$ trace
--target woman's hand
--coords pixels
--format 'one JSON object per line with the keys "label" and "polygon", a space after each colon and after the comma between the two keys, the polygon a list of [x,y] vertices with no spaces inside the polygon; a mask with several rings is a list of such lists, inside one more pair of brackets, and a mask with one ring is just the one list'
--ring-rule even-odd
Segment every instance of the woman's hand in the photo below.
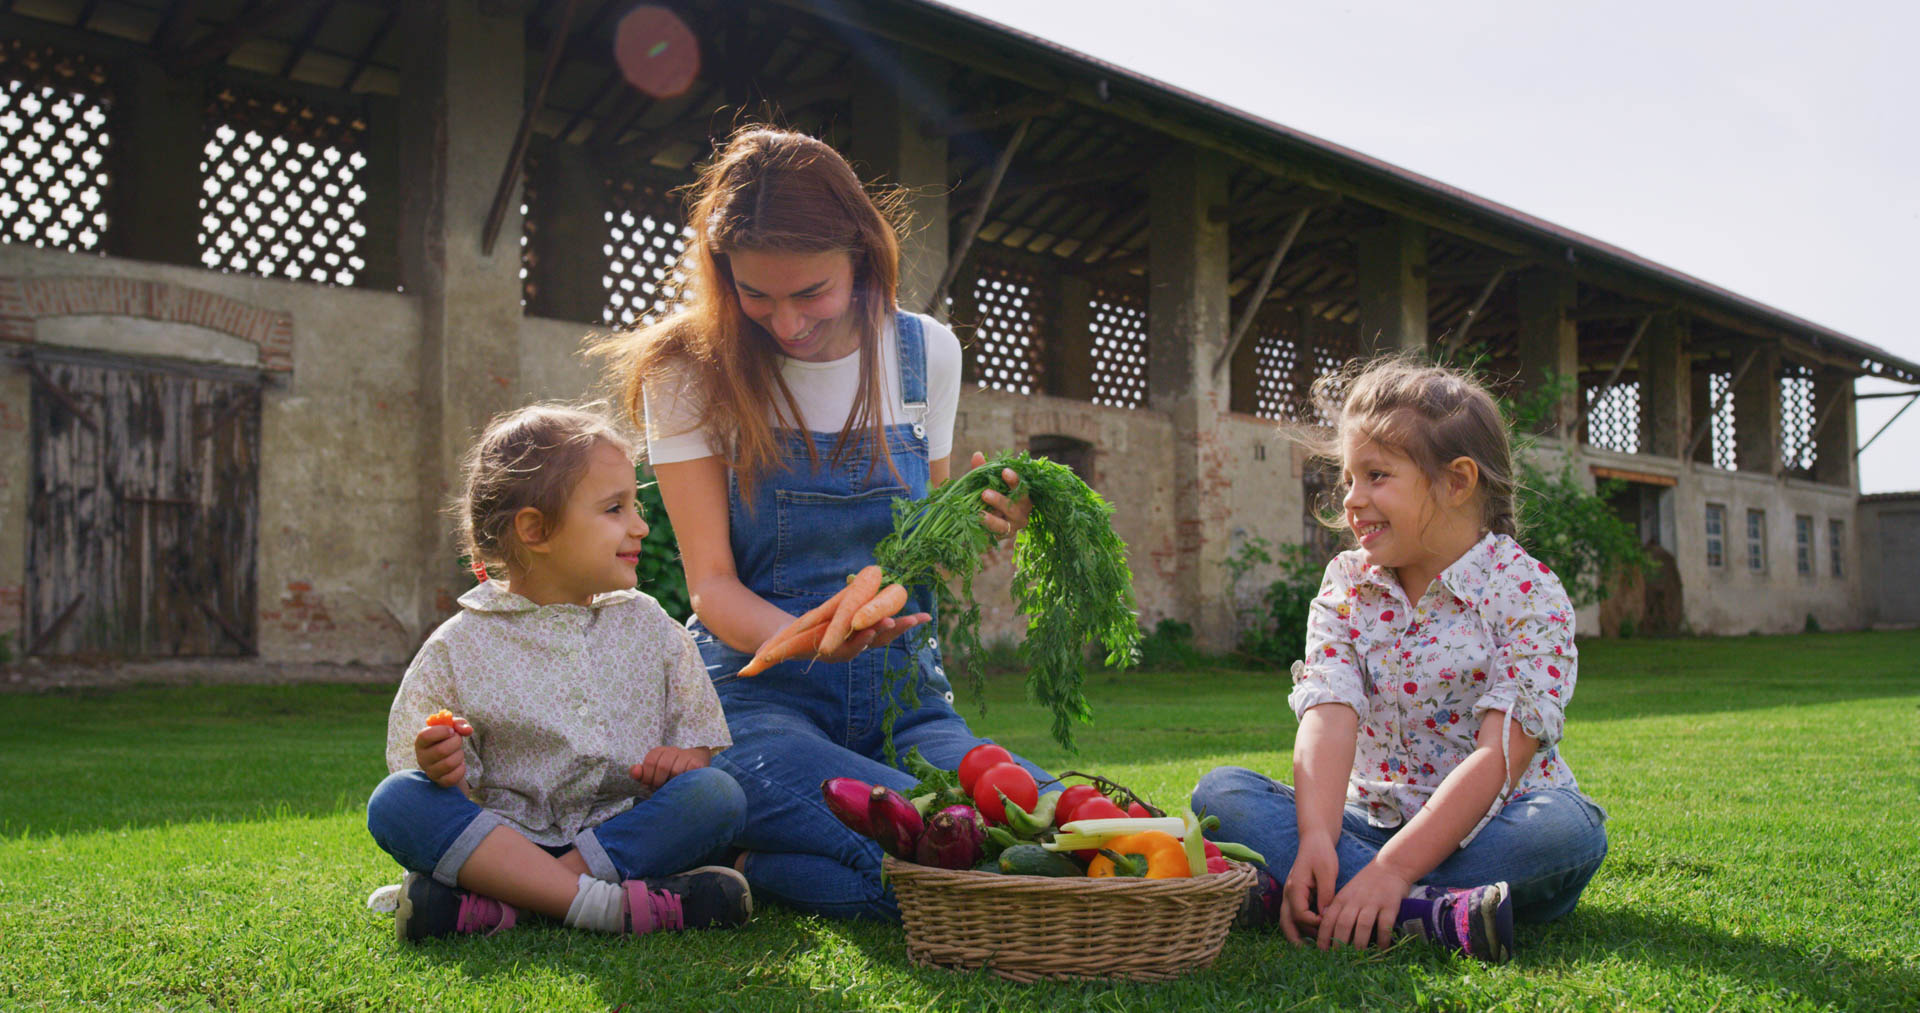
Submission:
{"label": "woman's hand", "polygon": [[873,648],[884,647],[912,628],[930,621],[932,617],[927,613],[922,612],[885,618],[868,629],[854,633],[835,650],[814,655],[819,661],[842,662],[850,661],[864,651]]}
{"label": "woman's hand", "polygon": [[[983,511],[982,518],[985,527],[1003,539],[1015,535],[1027,525],[1032,507],[1030,498],[1022,497],[1015,498],[995,490],[989,489],[982,492],[981,497],[987,509]],[[1017,489],[1020,479],[1018,473],[1010,469],[1003,469],[1001,476],[1011,490]],[[975,451],[970,461],[970,468],[978,468],[985,464],[984,453]]]}
{"label": "woman's hand", "polygon": [[708,766],[712,751],[706,747],[681,748],[664,746],[658,746],[650,750],[642,762],[631,766],[629,773],[633,779],[652,788],[659,788],[675,777],[690,770]]}
{"label": "woman's hand", "polygon": [[458,787],[462,785],[465,775],[463,740],[473,734],[473,728],[464,718],[454,717],[452,725],[428,725],[418,732],[414,743],[416,766],[440,787]]}
{"label": "woman's hand", "polygon": [[1282,892],[1281,927],[1288,941],[1294,944],[1303,943],[1302,930],[1313,931],[1322,926],[1323,912],[1335,898],[1338,869],[1338,859],[1333,843],[1319,836],[1302,836],[1294,865],[1287,875]]}
{"label": "woman's hand", "polygon": [[1348,943],[1358,948],[1366,948],[1371,937],[1383,949],[1389,944],[1401,903],[1407,896],[1412,885],[1411,880],[1377,860],[1371,862],[1336,895],[1332,904],[1323,911],[1316,941],[1320,949],[1327,949],[1333,944]]}

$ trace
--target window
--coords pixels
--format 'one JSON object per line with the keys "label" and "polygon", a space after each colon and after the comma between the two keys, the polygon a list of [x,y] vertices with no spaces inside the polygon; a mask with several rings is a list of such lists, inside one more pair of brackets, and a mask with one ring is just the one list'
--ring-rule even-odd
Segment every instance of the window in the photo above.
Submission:
{"label": "window", "polygon": [[1764,510],[1750,509],[1747,513],[1747,551],[1748,569],[1752,572],[1764,572],[1766,568],[1766,522]]}
{"label": "window", "polygon": [[85,57],[44,49],[19,40],[0,40],[0,241],[74,252],[99,252],[107,226],[106,195],[110,182],[106,156],[109,147],[108,114],[110,103],[105,66]]}
{"label": "window", "polygon": [[243,93],[226,88],[210,100],[202,145],[199,243],[201,265],[210,269],[344,286],[353,285],[366,263],[358,251],[368,232],[360,216],[367,194],[359,179],[368,164],[365,118],[351,111],[322,109],[293,98]]}
{"label": "window", "polygon": [[1814,528],[1813,519],[1807,515],[1796,515],[1795,522],[1796,554],[1796,571],[1801,577],[1812,577],[1814,572]]}
{"label": "window", "polygon": [[1706,559],[1709,566],[1715,568],[1723,567],[1725,563],[1724,553],[1725,523],[1726,508],[1723,504],[1710,503],[1706,505],[1705,531],[1706,535]]}
{"label": "window", "polygon": [[1831,575],[1836,578],[1845,577],[1844,556],[1844,522],[1840,520],[1830,520],[1828,525],[1830,569]]}

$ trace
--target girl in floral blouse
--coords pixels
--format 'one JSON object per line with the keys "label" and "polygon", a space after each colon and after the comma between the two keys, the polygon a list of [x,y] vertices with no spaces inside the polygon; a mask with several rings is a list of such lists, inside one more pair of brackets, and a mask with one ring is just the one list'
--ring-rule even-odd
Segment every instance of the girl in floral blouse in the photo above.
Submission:
{"label": "girl in floral blouse", "polygon": [[[465,461],[465,492],[458,506],[466,550],[481,567],[482,582],[460,598],[461,611],[434,631],[407,670],[389,714],[387,776],[368,802],[368,824],[377,843],[408,870],[398,901],[395,926],[401,939],[510,928],[526,909],[573,926],[612,933],[743,924],[752,910],[746,881],[731,868],[703,865],[730,844],[744,822],[744,795],[732,777],[707,764],[711,754],[732,744],[720,707],[691,638],[652,598],[634,589],[637,562],[648,527],[638,513],[632,445],[595,412],[537,405],[495,419]],[[506,574],[506,581],[484,579],[487,569]]]}
{"label": "girl in floral blouse", "polygon": [[1548,921],[1570,912],[1605,854],[1604,812],[1581,792],[1558,747],[1577,672],[1572,607],[1555,575],[1515,541],[1511,449],[1499,409],[1484,389],[1455,370],[1388,358],[1316,383],[1315,395],[1338,421],[1329,453],[1342,467],[1342,523],[1359,545],[1331,561],[1310,612],[1305,660],[1295,663],[1290,704],[1299,717],[1292,787],[1245,768],[1217,768],[1195,787],[1193,805],[1221,819],[1221,835],[1259,849],[1283,882],[1263,872],[1240,917],[1242,926],[1279,926],[1290,941],[1386,946],[1396,929],[1493,962],[1510,956],[1513,920]]}

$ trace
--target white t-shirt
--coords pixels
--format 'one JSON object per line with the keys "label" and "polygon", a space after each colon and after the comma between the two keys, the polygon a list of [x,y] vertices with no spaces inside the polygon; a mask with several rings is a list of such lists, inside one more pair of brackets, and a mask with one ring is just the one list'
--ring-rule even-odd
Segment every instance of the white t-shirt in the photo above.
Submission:
{"label": "white t-shirt", "polygon": [[[962,361],[960,342],[949,328],[927,316],[919,315],[927,362],[927,411],[923,420],[909,416],[901,393],[897,330],[889,318],[879,344],[878,363],[883,424],[894,425],[920,421],[925,425],[930,461],[950,456],[961,381]],[[780,373],[799,405],[803,427],[809,431],[836,433],[843,429],[859,392],[859,352],[828,362],[810,362],[783,356]],[[663,464],[694,460],[722,453],[704,430],[693,429],[701,408],[697,394],[684,382],[670,392],[647,389],[645,399],[647,451],[650,463]]]}

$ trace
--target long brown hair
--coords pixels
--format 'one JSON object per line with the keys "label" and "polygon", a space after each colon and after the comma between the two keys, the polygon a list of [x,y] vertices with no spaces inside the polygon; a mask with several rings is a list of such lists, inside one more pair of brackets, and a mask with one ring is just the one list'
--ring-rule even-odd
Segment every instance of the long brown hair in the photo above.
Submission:
{"label": "long brown hair", "polygon": [[[703,167],[688,192],[688,237],[680,264],[685,280],[678,309],[660,323],[611,338],[596,350],[607,357],[621,388],[624,407],[637,423],[644,423],[644,393],[678,372],[693,376],[687,393],[704,400],[695,428],[716,436],[745,494],[778,460],[777,428],[803,428],[799,405],[780,375],[781,354],[773,337],[744,314],[737,297],[730,257],[738,251],[809,254],[840,251],[851,258],[854,282],[850,311],[859,340],[859,392],[831,452],[835,464],[863,445],[874,448],[873,458],[886,460],[878,356],[878,340],[896,304],[899,254],[897,195],[870,195],[845,159],[827,144],[803,134],[752,124],[735,132],[723,149]],[[817,467],[818,457],[809,441],[809,460]]]}
{"label": "long brown hair", "polygon": [[[1306,441],[1316,457],[1339,463],[1343,436],[1354,432],[1411,458],[1439,495],[1448,463],[1462,456],[1472,459],[1478,467],[1483,528],[1493,533],[1519,537],[1514,502],[1514,465],[1509,431],[1498,405],[1486,387],[1464,372],[1424,361],[1416,356],[1392,356],[1350,362],[1343,369],[1321,376],[1312,386],[1312,399],[1323,417],[1332,420],[1333,429]],[[1344,528],[1338,510],[1324,509],[1321,520],[1330,527]]]}

